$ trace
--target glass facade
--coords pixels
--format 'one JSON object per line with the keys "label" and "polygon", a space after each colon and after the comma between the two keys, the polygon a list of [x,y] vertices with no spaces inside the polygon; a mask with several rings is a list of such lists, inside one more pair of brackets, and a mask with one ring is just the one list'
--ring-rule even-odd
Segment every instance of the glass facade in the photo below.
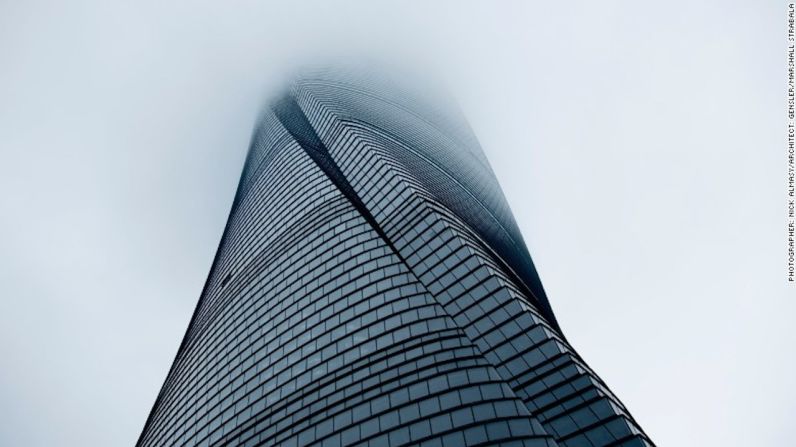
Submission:
{"label": "glass facade", "polygon": [[455,112],[441,110],[394,83],[344,71],[319,70],[303,74],[259,119],[232,208],[212,269],[177,355],[138,441],[139,446],[187,445],[268,446],[483,446],[653,446],[622,404],[568,344],[555,319],[531,259],[493,173],[469,128]]}

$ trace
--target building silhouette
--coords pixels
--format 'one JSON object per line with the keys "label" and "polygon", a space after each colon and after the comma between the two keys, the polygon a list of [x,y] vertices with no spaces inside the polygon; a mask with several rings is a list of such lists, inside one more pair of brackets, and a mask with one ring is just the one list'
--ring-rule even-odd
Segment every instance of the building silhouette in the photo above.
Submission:
{"label": "building silhouette", "polygon": [[392,82],[342,70],[319,70],[304,73],[259,118],[229,217],[214,263],[177,355],[137,442],[139,446],[190,445],[268,446],[409,445],[434,446],[642,446],[653,445],[618,399],[568,344],[554,316],[530,256],[493,173],[472,132],[458,114]]}

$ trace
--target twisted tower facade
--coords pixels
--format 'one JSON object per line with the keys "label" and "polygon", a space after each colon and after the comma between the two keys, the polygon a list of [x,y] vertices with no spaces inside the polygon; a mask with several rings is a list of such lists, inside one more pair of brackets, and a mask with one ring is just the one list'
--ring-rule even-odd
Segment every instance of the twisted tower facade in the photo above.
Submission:
{"label": "twisted tower facade", "polygon": [[481,446],[647,446],[652,444],[622,404],[568,344],[555,319],[530,256],[486,158],[466,124],[451,111],[438,109],[397,85],[341,71],[315,71],[302,76],[260,117],[216,258],[180,349],[138,441],[139,446],[187,445],[272,446]]}

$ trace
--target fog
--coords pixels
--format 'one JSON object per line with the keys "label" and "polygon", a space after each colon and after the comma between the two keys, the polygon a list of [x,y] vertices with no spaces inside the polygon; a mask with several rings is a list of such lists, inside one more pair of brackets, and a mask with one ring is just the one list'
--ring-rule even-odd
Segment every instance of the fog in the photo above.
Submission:
{"label": "fog", "polygon": [[383,59],[443,79],[466,115],[493,166],[536,264],[554,310],[570,342],[615,392],[654,441],[662,446],[788,446],[796,413],[792,320],[796,312],[794,288],[786,283],[785,6],[775,2],[573,2],[280,2],[29,1],[0,3],[0,357],[0,444],[10,446],[120,446],[134,444],[175,354],[210,267],[231,204],[255,118],[265,98],[298,66],[319,61]]}

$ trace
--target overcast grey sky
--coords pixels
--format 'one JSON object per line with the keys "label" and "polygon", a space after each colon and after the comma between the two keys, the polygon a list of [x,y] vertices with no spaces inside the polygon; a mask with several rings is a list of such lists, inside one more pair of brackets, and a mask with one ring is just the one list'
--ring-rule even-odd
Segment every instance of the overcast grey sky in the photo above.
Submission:
{"label": "overcast grey sky", "polygon": [[0,8],[0,446],[122,446],[134,444],[173,358],[210,266],[230,206],[258,107],[284,73],[301,63],[370,54],[423,67],[446,79],[491,161],[531,251],[559,321],[574,346],[623,401],[652,438],[661,446],[791,446],[796,404],[793,318],[796,314],[796,289],[786,286],[784,102],[785,66],[785,3],[771,1],[439,2],[224,2],[4,0]]}

